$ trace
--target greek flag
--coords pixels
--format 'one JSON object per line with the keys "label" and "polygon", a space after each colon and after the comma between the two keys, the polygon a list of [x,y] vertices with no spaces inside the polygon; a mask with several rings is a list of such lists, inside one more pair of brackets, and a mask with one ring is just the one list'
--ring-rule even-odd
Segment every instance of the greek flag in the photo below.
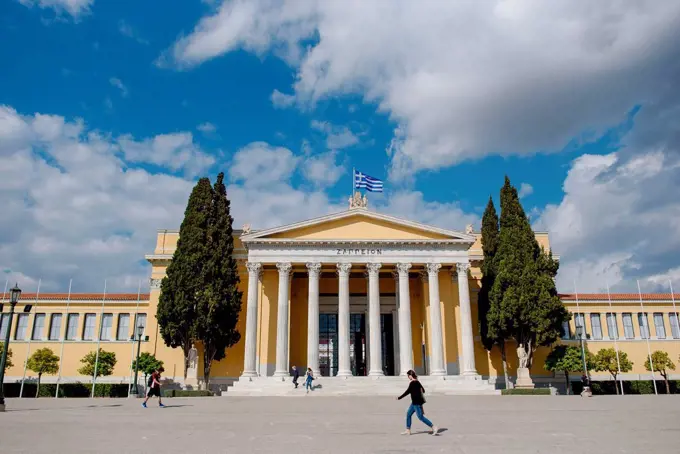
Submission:
{"label": "greek flag", "polygon": [[358,189],[365,189],[370,192],[383,192],[383,181],[379,179],[370,176],[364,173],[354,170],[354,187]]}

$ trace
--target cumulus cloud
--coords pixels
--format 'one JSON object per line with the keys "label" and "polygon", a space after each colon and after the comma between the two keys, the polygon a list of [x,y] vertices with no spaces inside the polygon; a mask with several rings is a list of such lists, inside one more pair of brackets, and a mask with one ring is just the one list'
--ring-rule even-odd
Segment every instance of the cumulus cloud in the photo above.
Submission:
{"label": "cumulus cloud", "polygon": [[115,87],[119,89],[123,97],[127,97],[129,93],[128,89],[119,78],[113,77],[112,76],[109,80],[110,84]]}
{"label": "cumulus cloud", "polygon": [[279,108],[284,108],[289,107],[294,104],[295,100],[295,96],[283,93],[275,89],[271,95],[271,100],[274,107]]}
{"label": "cumulus cloud", "polygon": [[127,22],[123,20],[119,20],[119,31],[122,35],[135,40],[136,41],[141,44],[148,45],[149,41],[141,37],[135,29]]}
{"label": "cumulus cloud", "polygon": [[520,188],[518,192],[518,196],[521,198],[526,197],[530,195],[534,192],[533,186],[527,183],[521,183]]}
{"label": "cumulus cloud", "polygon": [[208,134],[216,132],[217,128],[215,125],[209,122],[205,122],[197,126],[197,128],[200,132]]}
{"label": "cumulus cloud", "polygon": [[91,6],[94,4],[94,0],[19,0],[20,4],[30,7],[36,6],[42,9],[46,9],[50,8],[59,14],[59,13],[66,12],[75,18],[90,11]]}
{"label": "cumulus cloud", "polygon": [[337,153],[333,151],[308,156],[304,159],[303,168],[303,173],[306,179],[318,186],[323,187],[328,187],[332,186],[345,174],[346,170],[345,166],[337,163]]}
{"label": "cumulus cloud", "polygon": [[393,145],[391,172],[396,178],[421,169],[433,169],[489,154],[517,154],[561,149],[572,140],[615,124],[636,104],[660,100],[660,92],[672,79],[668,71],[679,55],[680,29],[680,3],[651,1],[591,2],[516,0],[481,2],[402,1],[386,2],[300,0],[228,1],[201,19],[190,34],[181,38],[167,51],[167,57],[176,67],[190,67],[240,48],[258,54],[275,53],[298,72],[293,88],[296,102],[302,105],[338,95],[359,94],[391,116],[402,133]]}
{"label": "cumulus cloud", "polygon": [[337,150],[353,146],[359,143],[359,137],[352,132],[348,127],[335,125],[324,121],[313,120],[311,123],[311,127],[326,134],[326,146],[332,150]]}

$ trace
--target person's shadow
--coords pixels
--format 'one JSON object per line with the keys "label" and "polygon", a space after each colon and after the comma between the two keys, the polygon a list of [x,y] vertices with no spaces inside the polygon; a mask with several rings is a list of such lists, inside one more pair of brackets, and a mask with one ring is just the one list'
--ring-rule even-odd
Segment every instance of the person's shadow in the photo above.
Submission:
{"label": "person's shadow", "polygon": [[[428,430],[421,430],[423,431],[412,432],[412,435],[424,435],[422,434],[430,435],[430,431]],[[439,428],[437,433],[436,436],[442,435],[445,432],[449,430],[446,428]]]}

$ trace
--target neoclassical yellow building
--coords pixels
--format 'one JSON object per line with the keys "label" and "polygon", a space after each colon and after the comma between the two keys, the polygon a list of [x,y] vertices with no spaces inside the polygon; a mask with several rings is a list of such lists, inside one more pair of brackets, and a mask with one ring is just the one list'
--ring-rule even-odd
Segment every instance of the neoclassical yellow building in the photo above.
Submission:
{"label": "neoclassical yellow building", "polygon": [[[465,232],[446,230],[381,214],[367,208],[365,199],[351,198],[349,210],[302,222],[264,230],[235,230],[235,254],[239,264],[244,301],[238,328],[242,335],[241,341],[228,351],[225,359],[213,364],[211,383],[233,394],[291,394],[290,375],[292,366],[314,369],[326,393],[390,393],[403,387],[399,377],[412,368],[424,376],[430,390],[446,393],[493,393],[503,382],[499,351],[486,352],[480,341],[477,316],[477,297],[480,285],[482,253],[479,233],[468,227]],[[164,361],[166,380],[183,384],[182,351],[164,346],[155,316],[160,290],[160,283],[171,260],[179,235],[177,230],[159,230],[155,251],[145,257],[152,265],[149,294],[23,294],[11,331],[14,366],[7,371],[6,383],[36,376],[23,368],[26,356],[36,349],[48,346],[62,358],[60,376],[43,376],[43,382],[91,382],[91,378],[78,375],[81,357],[98,347],[117,353],[118,362],[112,376],[97,378],[97,382],[129,383],[132,375],[130,365],[136,351],[130,339],[134,326],[142,325],[148,338],[140,347]],[[571,342],[576,323],[584,325],[589,338],[585,343],[592,352],[612,346],[626,352],[635,365],[625,379],[651,379],[643,365],[650,350],[665,350],[676,363],[680,354],[680,330],[673,295],[579,295],[565,294],[561,299],[575,316],[565,330],[565,342]],[[547,349],[538,350],[531,371],[535,384],[563,387],[563,379],[543,369]],[[198,344],[198,368],[192,368],[187,385],[198,385],[203,377]],[[539,243],[549,250],[548,234],[536,233]],[[509,372],[514,376],[518,358],[509,355]],[[7,322],[4,314],[0,334],[3,338]],[[21,312],[25,304],[34,305],[30,313]],[[594,379],[607,379],[606,374],[593,374]]]}

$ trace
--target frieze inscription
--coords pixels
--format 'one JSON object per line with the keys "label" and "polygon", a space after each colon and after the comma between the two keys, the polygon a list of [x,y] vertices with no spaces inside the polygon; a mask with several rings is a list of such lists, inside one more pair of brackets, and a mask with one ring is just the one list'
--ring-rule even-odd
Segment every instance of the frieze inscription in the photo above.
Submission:
{"label": "frieze inscription", "polygon": [[360,249],[356,248],[336,248],[336,255],[350,255],[357,256],[362,255],[360,256],[367,255],[382,255],[383,250],[380,248],[364,248]]}

